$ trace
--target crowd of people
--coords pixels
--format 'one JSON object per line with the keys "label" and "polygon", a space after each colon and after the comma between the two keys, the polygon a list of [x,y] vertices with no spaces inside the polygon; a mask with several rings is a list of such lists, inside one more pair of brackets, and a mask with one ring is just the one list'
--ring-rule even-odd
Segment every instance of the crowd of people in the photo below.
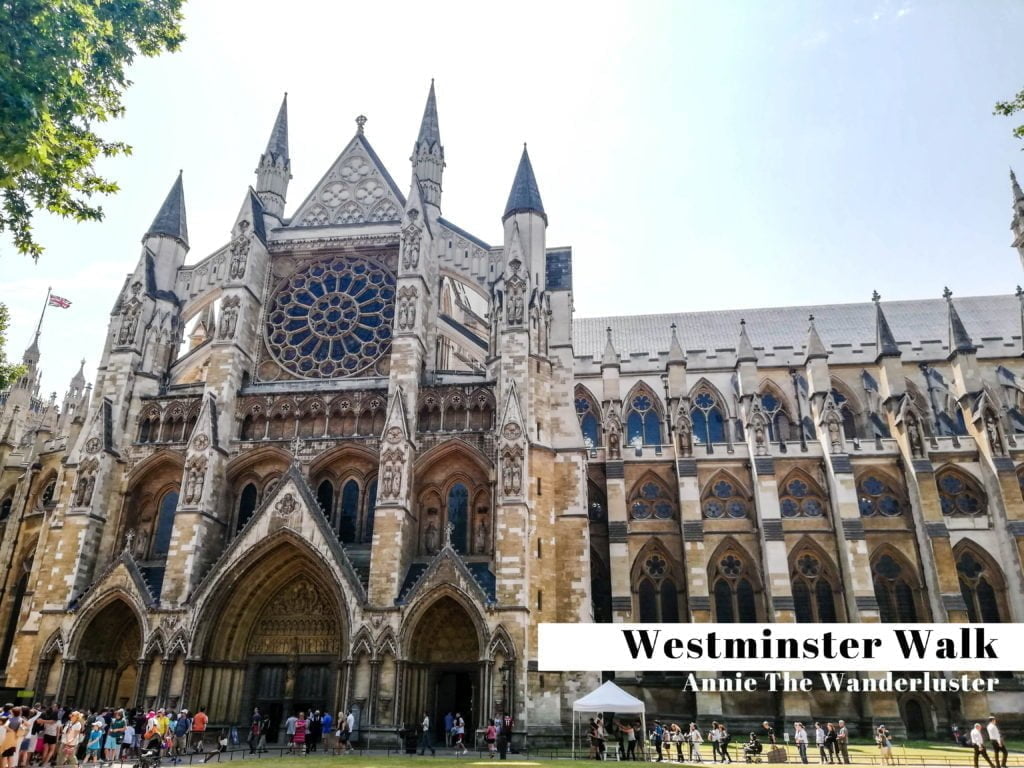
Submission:
{"label": "crowd of people", "polygon": [[[322,751],[337,755],[353,751],[353,735],[355,728],[355,714],[351,711],[340,711],[335,719],[329,712],[314,710],[308,713],[300,711],[289,716],[284,723],[287,750],[291,754],[309,754]],[[267,738],[276,739],[275,725],[267,713],[262,712],[256,706],[250,720],[248,738],[249,754],[267,752]]]}
{"label": "crowd of people", "polygon": [[[100,710],[87,709],[79,710],[58,706],[15,706],[7,703],[0,712],[0,768],[26,768],[33,765],[49,768],[86,764],[108,766],[119,761],[136,759],[146,754],[167,758],[176,764],[189,752],[204,752],[208,719],[203,706],[192,716],[186,708],[179,711],[104,708]],[[218,739],[218,748],[226,747],[226,739]]]}

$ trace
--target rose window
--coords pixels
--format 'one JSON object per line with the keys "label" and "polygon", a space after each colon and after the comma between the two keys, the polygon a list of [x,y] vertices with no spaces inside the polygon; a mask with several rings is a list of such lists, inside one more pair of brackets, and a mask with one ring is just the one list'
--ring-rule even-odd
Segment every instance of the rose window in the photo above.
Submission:
{"label": "rose window", "polygon": [[268,348],[275,360],[290,372],[305,378],[326,378],[345,377],[374,371],[375,364],[390,351],[394,311],[395,277],[391,272],[374,261],[356,255],[316,261],[301,269],[280,284],[270,303],[266,324]]}

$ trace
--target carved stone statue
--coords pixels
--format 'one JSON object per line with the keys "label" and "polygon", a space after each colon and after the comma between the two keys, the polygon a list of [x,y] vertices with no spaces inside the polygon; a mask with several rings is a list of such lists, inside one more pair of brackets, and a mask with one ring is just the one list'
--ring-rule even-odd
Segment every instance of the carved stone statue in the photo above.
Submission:
{"label": "carved stone statue", "polygon": [[197,504],[201,501],[205,480],[206,461],[201,456],[193,459],[188,463],[187,467],[185,483],[185,502],[188,504]]}
{"label": "carved stone statue", "polygon": [[620,459],[620,438],[618,432],[610,432],[608,439],[608,449],[609,459],[616,460]]}
{"label": "carved stone statue", "polygon": [[510,290],[510,296],[508,312],[508,321],[509,325],[522,325],[524,317],[524,302],[522,288],[515,287]]}
{"label": "carved stone statue", "polygon": [[764,424],[760,420],[756,420],[753,425],[754,432],[755,450],[756,455],[766,455],[767,453]]}
{"label": "carved stone statue", "polygon": [[133,343],[136,337],[136,333],[141,306],[136,300],[132,300],[122,311],[121,323],[118,340],[118,343],[123,345]]}
{"label": "carved stone statue", "polygon": [[223,301],[219,329],[219,339],[228,339],[233,338],[236,330],[239,302],[238,297],[229,297]]}
{"label": "carved stone statue", "polygon": [[1000,456],[1004,453],[1000,434],[998,426],[994,418],[990,415],[986,418],[985,425],[990,445],[993,455]]}
{"label": "carved stone statue", "polygon": [[828,423],[828,431],[832,453],[838,453],[842,452],[843,445],[841,428],[838,422],[834,420],[830,420]]}
{"label": "carved stone statue", "polygon": [[418,217],[418,212],[414,210],[409,211],[410,225],[403,230],[402,247],[402,265],[403,269],[417,269],[420,256],[422,232],[416,221]]}
{"label": "carved stone statue", "polygon": [[148,549],[148,532],[143,524],[136,529],[134,540],[134,553],[135,559],[140,560],[145,559]]}
{"label": "carved stone statue", "polygon": [[477,524],[474,534],[474,549],[477,554],[486,554],[488,547],[488,527],[484,516],[479,516]]}
{"label": "carved stone statue", "polygon": [[232,243],[230,247],[231,253],[231,258],[229,264],[229,278],[236,279],[243,277],[246,268],[248,256],[251,248],[251,240],[246,231],[248,228],[248,222],[244,221],[239,223],[240,234]]}
{"label": "carved stone statue", "polygon": [[678,433],[679,455],[685,458],[691,456],[692,450],[692,439],[689,424],[685,421],[680,421],[678,428]]}
{"label": "carved stone statue", "polygon": [[916,420],[911,419],[906,422],[911,453],[914,458],[922,458],[924,455],[924,450],[920,433]]}
{"label": "carved stone statue", "polygon": [[428,554],[435,554],[438,549],[438,528],[434,520],[432,518],[426,528],[424,537],[425,549]]}

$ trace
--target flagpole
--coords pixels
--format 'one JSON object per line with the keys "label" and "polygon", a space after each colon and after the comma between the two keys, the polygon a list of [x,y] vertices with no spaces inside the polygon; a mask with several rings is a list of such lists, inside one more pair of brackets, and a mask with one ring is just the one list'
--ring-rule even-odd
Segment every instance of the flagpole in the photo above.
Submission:
{"label": "flagpole", "polygon": [[44,304],[37,327],[35,337],[38,338],[40,334],[41,330],[41,326],[48,305],[52,289],[52,285],[48,289],[46,297]]}

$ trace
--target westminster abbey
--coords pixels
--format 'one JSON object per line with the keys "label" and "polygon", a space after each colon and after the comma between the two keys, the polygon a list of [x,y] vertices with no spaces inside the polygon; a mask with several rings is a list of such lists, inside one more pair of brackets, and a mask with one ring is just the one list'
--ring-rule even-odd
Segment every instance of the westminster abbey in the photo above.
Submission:
{"label": "westminster abbey", "polygon": [[[548,215],[525,147],[492,245],[442,214],[444,154],[432,85],[401,187],[374,153],[361,116],[351,139],[309,194],[291,197],[287,105],[283,103],[223,246],[190,260],[183,179],[179,176],[144,235],[138,258],[115,297],[94,383],[76,375],[62,401],[39,398],[39,337],[23,355],[27,373],[0,397],[0,654],[9,696],[86,706],[206,707],[212,724],[243,724],[257,705],[278,724],[297,709],[354,710],[362,738],[387,739],[403,724],[461,709],[471,730],[495,715],[512,714],[517,738],[534,745],[568,740],[571,702],[601,681],[598,674],[544,673],[536,665],[539,622],[825,622],[1024,621],[1024,374],[1022,294],[906,301],[637,316],[573,319],[573,251],[546,242]],[[993,694],[954,694],[687,693],[676,675],[606,673],[646,702],[649,717],[727,721],[736,733],[750,722],[843,719],[861,732],[882,721],[894,732],[930,737],[992,712],[1011,728],[1022,724],[1024,676],[1007,671]],[[1024,192],[1012,181],[1014,245],[1024,254]]]}

